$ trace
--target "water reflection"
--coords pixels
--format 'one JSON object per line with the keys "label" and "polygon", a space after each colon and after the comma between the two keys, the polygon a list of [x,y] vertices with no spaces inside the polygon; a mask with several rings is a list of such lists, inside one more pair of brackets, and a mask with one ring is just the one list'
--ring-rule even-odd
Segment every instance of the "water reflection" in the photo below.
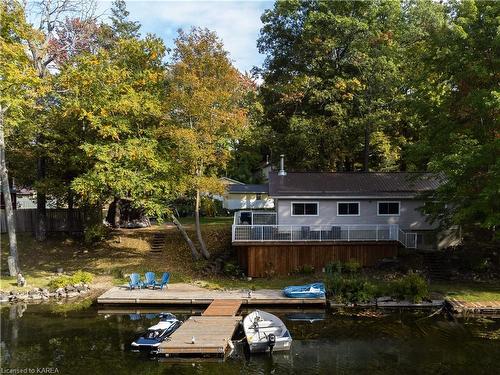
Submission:
{"label": "water reflection", "polygon": [[[105,310],[98,312],[94,306],[80,306],[55,309],[47,305],[15,305],[1,307],[1,363],[3,368],[24,368],[51,367],[58,368],[60,374],[234,374],[333,374],[370,373],[374,374],[499,373],[496,360],[500,357],[500,319],[464,319],[452,321],[441,315],[427,317],[428,313],[394,312],[377,312],[363,315],[317,311],[307,312],[274,312],[282,318],[295,339],[290,353],[276,353],[272,355],[249,356],[244,345],[237,345],[235,356],[222,363],[216,360],[170,360],[158,361],[130,351],[129,344],[138,334],[156,322],[158,310]],[[171,311],[183,320],[201,310]]]}

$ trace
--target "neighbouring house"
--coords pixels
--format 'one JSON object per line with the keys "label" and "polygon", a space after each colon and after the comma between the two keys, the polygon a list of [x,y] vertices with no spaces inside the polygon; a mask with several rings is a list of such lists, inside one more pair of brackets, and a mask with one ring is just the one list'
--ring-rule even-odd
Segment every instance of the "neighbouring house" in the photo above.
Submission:
{"label": "neighbouring house", "polygon": [[363,265],[373,265],[382,258],[397,256],[399,248],[410,249],[436,247],[437,223],[431,224],[420,210],[424,203],[420,195],[438,188],[440,181],[434,174],[397,172],[393,173],[375,172],[328,173],[285,173],[282,162],[281,171],[271,173],[268,185],[269,197],[275,200],[275,212],[244,211],[236,212],[232,229],[232,241],[237,250],[239,261],[249,276],[264,276],[272,273],[287,274],[307,265],[320,269],[331,261],[356,259]]}
{"label": "neighbouring house", "polygon": [[223,207],[229,210],[254,209],[274,209],[274,200],[269,196],[267,184],[231,184],[227,186],[226,193],[224,194]]}
{"label": "neighbouring house", "polygon": [[219,179],[225,187],[225,193],[222,195],[212,195],[212,198],[221,201],[223,208],[230,211],[246,209],[274,209],[274,200],[268,196],[268,184],[247,184],[227,177],[223,177]]}

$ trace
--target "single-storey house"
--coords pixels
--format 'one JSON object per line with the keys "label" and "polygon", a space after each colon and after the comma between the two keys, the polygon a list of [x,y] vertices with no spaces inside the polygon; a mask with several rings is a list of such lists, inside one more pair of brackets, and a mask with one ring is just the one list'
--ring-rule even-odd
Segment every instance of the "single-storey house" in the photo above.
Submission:
{"label": "single-storey house", "polygon": [[427,247],[435,238],[437,223],[431,224],[420,209],[424,204],[421,195],[437,188],[441,180],[433,174],[400,172],[298,173],[286,173],[282,168],[278,173],[271,172],[268,185],[270,198],[274,199],[275,212],[246,211],[236,212],[232,230],[232,241],[237,250],[240,263],[250,276],[263,276],[269,273],[289,273],[306,265],[321,268],[331,261],[356,259],[363,265],[372,265],[382,258],[396,256],[400,247],[412,249]]}
{"label": "single-storey house", "polygon": [[223,196],[223,207],[228,210],[257,209],[274,209],[274,200],[268,196],[268,184],[246,184],[235,181],[239,183],[230,183],[226,185],[226,190]]}

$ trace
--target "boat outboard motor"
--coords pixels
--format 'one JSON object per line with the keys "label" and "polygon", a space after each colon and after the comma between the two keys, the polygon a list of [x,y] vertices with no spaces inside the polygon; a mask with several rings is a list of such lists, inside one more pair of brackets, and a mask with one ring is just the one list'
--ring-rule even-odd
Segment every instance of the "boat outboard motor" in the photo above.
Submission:
{"label": "boat outboard motor", "polygon": [[273,334],[269,334],[268,339],[268,344],[271,354],[273,351],[273,349],[276,343],[276,336]]}

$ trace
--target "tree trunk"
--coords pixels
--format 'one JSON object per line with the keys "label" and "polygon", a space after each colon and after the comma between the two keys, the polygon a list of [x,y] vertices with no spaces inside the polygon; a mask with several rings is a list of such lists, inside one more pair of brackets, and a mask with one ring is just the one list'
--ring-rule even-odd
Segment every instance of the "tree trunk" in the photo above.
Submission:
{"label": "tree trunk", "polygon": [[[36,241],[46,241],[46,224],[47,220],[46,209],[46,194],[39,191],[37,191],[37,210],[36,215],[37,219],[36,236]],[[38,181],[42,181],[45,177],[46,168],[45,163],[45,159],[43,156],[39,156],[37,163],[37,173]]]}
{"label": "tree trunk", "polygon": [[369,171],[369,148],[370,136],[369,127],[368,123],[365,124],[364,139],[364,171],[367,172]]}
{"label": "tree trunk", "polygon": [[210,257],[210,254],[207,249],[201,233],[200,217],[199,213],[200,209],[200,193],[198,189],[196,190],[195,211],[195,220],[196,232],[198,240],[200,244],[201,250],[202,255],[207,259],[211,258]]}
{"label": "tree trunk", "polygon": [[67,202],[68,206],[67,215],[67,230],[70,236],[71,234],[72,236],[74,225],[74,197],[70,187],[68,187],[68,195]]}
{"label": "tree trunk", "polygon": [[177,219],[174,214],[171,214],[171,218],[174,224],[181,233],[184,239],[188,245],[191,251],[192,256],[194,260],[198,260],[200,259],[200,255],[197,250],[192,241],[189,237],[187,233],[182,225]]}
{"label": "tree trunk", "polygon": [[14,262],[14,269],[9,268],[10,272],[10,276],[16,276],[20,271],[17,248],[17,241],[15,227],[15,222],[8,177],[8,173],[6,165],[5,154],[4,126],[3,121],[4,109],[0,106],[0,173],[2,190],[4,198],[6,218],[7,228],[9,239],[10,255]]}
{"label": "tree trunk", "polygon": [[115,203],[115,210],[113,222],[113,227],[116,228],[120,228],[121,218],[121,201],[119,197],[115,197],[114,199]]}

